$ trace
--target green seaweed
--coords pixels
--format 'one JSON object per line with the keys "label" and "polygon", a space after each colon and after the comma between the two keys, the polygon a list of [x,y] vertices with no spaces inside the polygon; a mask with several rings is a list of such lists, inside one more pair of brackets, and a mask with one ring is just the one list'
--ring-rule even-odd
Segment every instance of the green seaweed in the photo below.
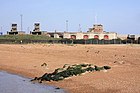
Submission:
{"label": "green seaweed", "polygon": [[59,81],[69,77],[81,75],[82,73],[89,72],[98,71],[106,69],[104,70],[112,69],[110,68],[112,67],[108,66],[99,67],[95,65],[94,67],[93,64],[78,64],[70,65],[66,64],[62,67],[64,68],[59,68],[55,69],[53,73],[46,73],[40,77],[36,78],[38,77],[36,77],[32,80],[31,81],[37,80],[41,82],[40,83],[43,81]]}

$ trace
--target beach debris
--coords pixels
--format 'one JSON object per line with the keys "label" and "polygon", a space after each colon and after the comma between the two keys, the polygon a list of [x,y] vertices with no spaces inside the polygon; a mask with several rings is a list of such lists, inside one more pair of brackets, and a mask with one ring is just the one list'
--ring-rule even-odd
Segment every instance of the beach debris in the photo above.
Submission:
{"label": "beach debris", "polygon": [[22,48],[25,49],[25,47],[21,45]]}
{"label": "beach debris", "polygon": [[42,66],[47,66],[47,63],[43,63],[43,64],[40,65]]}
{"label": "beach debris", "polygon": [[115,64],[120,64],[121,65],[126,63],[123,61],[114,61]]}
{"label": "beach debris", "polygon": [[122,56],[125,57],[125,55]]}
{"label": "beach debris", "polygon": [[99,54],[100,51],[97,51],[94,53]]}
{"label": "beach debris", "polygon": [[99,67],[95,65],[91,64],[77,64],[71,65],[65,64],[62,68],[58,68],[53,71],[55,72],[50,73],[46,73],[42,76],[40,77],[36,77],[30,81],[36,81],[36,80],[40,82],[41,84],[43,80],[44,81],[57,81],[62,80],[69,77],[76,76],[80,75],[86,72],[93,72],[94,71],[107,70],[112,68],[109,66],[105,66]]}

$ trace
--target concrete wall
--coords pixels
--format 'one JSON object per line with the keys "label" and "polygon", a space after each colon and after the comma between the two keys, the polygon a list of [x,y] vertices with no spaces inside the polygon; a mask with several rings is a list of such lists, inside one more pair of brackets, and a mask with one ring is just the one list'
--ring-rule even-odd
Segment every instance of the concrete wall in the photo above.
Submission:
{"label": "concrete wall", "polygon": [[[127,39],[128,34],[118,34],[117,37],[123,40]],[[133,34],[135,35],[135,37],[136,41],[140,36],[140,34],[138,35]],[[130,33],[130,35],[131,35],[131,34]]]}
{"label": "concrete wall", "polygon": [[9,35],[22,35],[26,33],[23,31],[17,31],[13,32],[15,31],[11,31],[6,33]]}
{"label": "concrete wall", "polygon": [[21,34],[25,34],[25,32],[23,31],[18,31],[18,34],[23,35]]}

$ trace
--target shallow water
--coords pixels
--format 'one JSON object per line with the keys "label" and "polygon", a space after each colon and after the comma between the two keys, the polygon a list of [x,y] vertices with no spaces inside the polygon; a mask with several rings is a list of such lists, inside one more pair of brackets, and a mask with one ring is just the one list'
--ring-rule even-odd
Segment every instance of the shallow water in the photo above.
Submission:
{"label": "shallow water", "polygon": [[37,83],[35,84],[31,82],[30,83],[30,79],[21,77],[17,75],[9,74],[5,72],[0,72],[0,93],[65,93],[63,89],[55,89],[55,87],[43,85]]}

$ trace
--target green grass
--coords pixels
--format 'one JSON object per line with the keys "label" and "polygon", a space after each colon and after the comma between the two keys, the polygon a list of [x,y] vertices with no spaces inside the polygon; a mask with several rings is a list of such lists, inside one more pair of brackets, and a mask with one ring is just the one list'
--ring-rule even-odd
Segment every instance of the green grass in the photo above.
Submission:
{"label": "green grass", "polygon": [[0,35],[0,39],[9,40],[62,40],[57,38],[53,38],[43,35],[2,35],[1,37]]}

